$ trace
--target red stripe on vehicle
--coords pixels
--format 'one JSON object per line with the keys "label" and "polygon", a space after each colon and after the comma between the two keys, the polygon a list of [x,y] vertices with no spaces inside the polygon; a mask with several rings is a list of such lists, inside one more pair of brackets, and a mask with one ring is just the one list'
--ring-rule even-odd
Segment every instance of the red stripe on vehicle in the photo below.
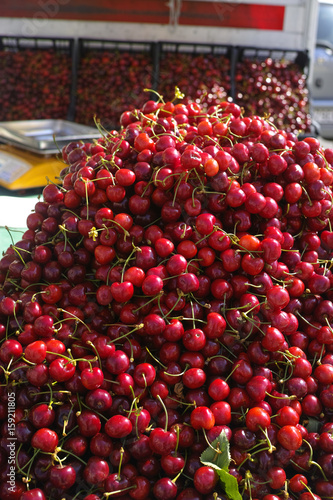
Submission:
{"label": "red stripe on vehicle", "polygon": [[[156,2],[156,0],[145,0],[139,3],[135,0],[95,0],[92,4],[91,0],[74,0],[58,2],[54,0],[15,0],[2,0],[0,15],[4,17],[35,19],[39,22],[49,19],[67,19],[116,22],[127,22],[169,24],[170,12],[167,2]],[[281,6],[222,2],[184,1],[181,6],[181,11],[177,22],[181,25],[206,26],[238,28],[245,28],[273,30],[283,30],[285,7]]]}

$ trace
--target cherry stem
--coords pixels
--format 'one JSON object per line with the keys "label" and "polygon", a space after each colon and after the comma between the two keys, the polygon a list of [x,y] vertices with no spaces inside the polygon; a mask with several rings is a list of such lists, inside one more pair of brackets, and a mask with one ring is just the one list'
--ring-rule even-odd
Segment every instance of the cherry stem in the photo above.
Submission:
{"label": "cherry stem", "polygon": [[297,397],[296,395],[284,396],[286,395],[280,396],[275,396],[274,394],[274,396],[270,393],[266,391],[265,390],[265,394],[270,397],[274,399],[284,399],[293,400],[297,399]]}
{"label": "cherry stem", "polygon": [[67,435],[65,431],[66,428],[68,424],[68,419],[64,419],[62,432],[62,436],[66,437],[65,436]]}
{"label": "cherry stem", "polygon": [[134,362],[134,352],[133,345],[131,341],[131,339],[127,339],[130,346],[130,361],[131,363]]}
{"label": "cherry stem", "polygon": [[160,360],[156,358],[151,352],[147,346],[145,348],[148,353],[165,371],[167,368],[167,366],[166,366],[159,361]]}
{"label": "cherry stem", "polygon": [[[183,179],[185,174],[183,173],[182,173],[177,181],[176,188],[175,186],[175,191],[172,203],[172,206],[174,206],[178,191],[180,184],[181,183]],[[179,175],[177,174],[171,174],[174,175]],[[166,178],[170,177],[172,176],[169,176]],[[185,230],[184,228],[184,232],[185,233]],[[184,234],[184,236],[186,235]]]}
{"label": "cherry stem", "polygon": [[[68,314],[74,318],[75,318],[75,320],[81,323],[86,327],[89,332],[91,332],[91,330],[89,326],[82,320],[69,311],[65,310],[61,308],[56,309],[60,312],[64,312],[64,313]],[[59,324],[57,323],[61,323],[65,320],[64,319],[62,320],[57,321],[59,322],[54,323],[54,325]],[[72,318],[68,318],[66,319],[70,319]]]}
{"label": "cherry stem", "polygon": [[[247,453],[247,455],[245,459],[241,462],[237,468],[237,470],[241,470],[240,469],[247,460],[249,460],[253,462],[254,460],[253,458],[252,460],[252,455],[249,453]],[[259,448],[261,449],[256,451],[259,452],[266,450],[262,448]],[[252,453],[254,454],[257,452]]]}
{"label": "cherry stem", "polygon": [[310,326],[314,328],[319,330],[322,327],[315,326],[312,324],[297,311],[296,314],[298,316],[305,322]]}
{"label": "cherry stem", "polygon": [[[154,94],[158,97],[158,101],[156,102],[162,102],[160,103],[165,104],[165,102],[163,96],[157,91],[153,89],[150,89],[146,88],[142,90],[145,92],[149,92]],[[158,115],[158,111],[157,109],[156,116]],[[145,116],[144,114],[143,116]]]}
{"label": "cherry stem", "polygon": [[319,364],[320,366],[321,362],[324,352],[325,348],[325,344],[322,344],[321,350],[320,353],[319,358],[316,362],[318,366]]}
{"label": "cherry stem", "polygon": [[[121,224],[114,220],[112,220],[112,223],[116,225],[121,229],[122,229],[125,235],[125,237],[129,237],[130,235],[130,234]],[[137,249],[138,249],[138,247],[134,247]],[[107,220],[109,219],[104,219]]]}
{"label": "cherry stem", "polygon": [[131,384],[130,388],[133,398],[133,400],[131,404],[130,409],[128,411],[129,416],[130,416],[133,410],[133,408],[134,406],[136,411],[138,409],[137,402],[139,398],[136,396],[133,388]]}
{"label": "cherry stem", "polygon": [[10,320],[8,315],[7,319],[6,326],[5,339],[7,340],[8,338],[8,333]]}
{"label": "cherry stem", "polygon": [[168,400],[169,399],[178,403],[178,404],[190,407],[193,406],[195,407],[197,405],[194,403],[187,403],[183,401],[177,400],[177,399],[170,396],[168,396]]}
{"label": "cherry stem", "polygon": [[[79,490],[72,499],[73,500],[75,500],[80,494],[84,494],[88,495],[93,493],[93,488],[88,491],[84,490]],[[94,490],[97,491],[99,490]]]}
{"label": "cherry stem", "polygon": [[[133,249],[125,261],[123,265],[121,276],[121,284],[123,281],[124,277],[125,269],[131,259],[133,254],[137,251],[137,247],[135,245]],[[129,233],[128,234],[129,236]]]}
{"label": "cherry stem", "polygon": [[23,328],[22,328],[20,323],[17,318],[16,309],[16,307],[14,307],[13,314],[15,320],[17,325],[18,325],[19,331],[22,332],[23,330]]}
{"label": "cherry stem", "polygon": [[15,251],[15,244],[12,234],[13,229],[9,229],[9,227],[8,226],[4,226],[5,230],[7,231],[12,242],[12,247]]}
{"label": "cherry stem", "polygon": [[121,478],[121,470],[122,464],[124,453],[125,451],[123,447],[121,447],[119,451],[120,453],[119,465],[118,469],[118,473],[117,477],[119,481]]}
{"label": "cherry stem", "polygon": [[[94,410],[95,413],[106,421],[109,419],[107,417],[96,410]],[[83,402],[81,401],[82,406],[83,406],[89,410],[91,410],[91,407],[90,407]],[[80,414],[82,410],[80,408]]]}
{"label": "cherry stem", "polygon": [[[68,450],[60,450],[65,453],[67,454],[65,455],[70,455],[76,458],[85,465],[87,465],[87,462],[86,462],[82,459],[76,455],[72,452]],[[59,459],[59,456],[58,458],[60,462],[64,462],[62,461],[66,460],[67,456],[63,457],[65,458]]]}
{"label": "cherry stem", "polygon": [[[202,238],[195,242],[195,245],[197,245],[199,244],[210,236],[217,231],[220,230],[222,231],[222,229],[217,226],[214,226],[213,230],[208,234],[206,235]],[[197,260],[199,259],[194,259]],[[226,232],[225,234],[227,234]],[[192,260],[194,260],[193,258]]]}
{"label": "cherry stem", "polygon": [[133,310],[133,313],[136,313],[137,312],[144,307],[155,300],[156,300],[157,296],[156,295],[154,296],[147,302],[146,302],[141,306]]}
{"label": "cherry stem", "polygon": [[119,494],[132,489],[137,488],[137,486],[135,485],[119,490],[116,490],[112,492],[104,492],[103,495],[104,496],[108,498],[110,496],[114,495]]}
{"label": "cherry stem", "polygon": [[144,324],[142,323],[138,325],[129,332],[128,332],[125,334],[120,336],[113,340],[115,341],[115,342],[119,340],[127,337],[133,333],[137,330],[141,329],[142,327],[143,329]]}
{"label": "cherry stem", "polygon": [[268,453],[271,454],[276,450],[276,447],[272,445],[271,441],[268,435],[267,428],[264,429],[260,426],[259,425],[260,429],[264,435],[266,440],[269,447],[268,449]]}
{"label": "cherry stem", "polygon": [[244,484],[243,493],[247,490],[249,495],[250,500],[252,500],[253,496],[252,498],[251,481],[251,480],[253,477],[250,471],[246,471],[244,480]]}
{"label": "cherry stem", "polygon": [[18,449],[17,453],[15,457],[16,467],[20,474],[22,474],[23,477],[25,474],[24,470],[23,470],[28,464],[34,457],[32,457],[29,461],[28,463],[23,466],[23,469],[21,468],[18,462],[18,455],[20,451],[22,446],[23,446],[23,443],[20,443]]}
{"label": "cherry stem", "polygon": [[175,454],[177,453],[179,444],[180,431],[179,430],[179,425],[176,424],[175,428],[176,432],[176,437],[177,437],[175,450]]}
{"label": "cherry stem", "polygon": [[47,384],[48,388],[49,386],[50,394],[50,401],[48,407],[50,409],[52,409],[53,392],[53,390],[51,384]]}
{"label": "cherry stem", "polygon": [[[204,308],[209,309],[211,308],[211,305],[207,303],[202,303],[192,294],[194,293],[189,293],[190,297],[199,305]],[[207,324],[207,321],[201,320],[197,318],[196,321],[198,321],[202,323]],[[195,260],[197,259],[193,259],[191,260]],[[185,317],[184,319],[186,319]]]}
{"label": "cherry stem", "polygon": [[237,364],[236,365],[227,376],[225,379],[225,382],[230,378],[235,371],[235,370],[241,365]]}
{"label": "cherry stem", "polygon": [[204,193],[205,191],[205,187],[202,181],[202,179],[199,175],[199,174],[196,169],[191,169],[193,170],[192,171],[194,170],[194,173],[198,179],[201,185],[201,187],[203,191]]}
{"label": "cherry stem", "polygon": [[192,314],[192,321],[193,329],[196,329],[196,327],[194,315],[194,308],[193,303],[194,302],[190,301]]}
{"label": "cherry stem", "polygon": [[220,445],[218,441],[217,446],[217,448],[213,447],[207,436],[206,431],[204,428],[202,428],[203,434],[208,445],[216,454],[212,460],[212,463],[215,463],[215,460],[218,458],[216,457],[222,453],[222,452],[219,447]]}
{"label": "cherry stem", "polygon": [[294,465],[295,467],[300,469],[301,470],[306,473],[308,473],[308,470],[304,468],[300,465],[295,462],[294,460],[290,459],[290,463]]}
{"label": "cherry stem", "polygon": [[266,440],[262,440],[250,448],[246,450],[248,453],[253,451],[256,450],[258,450],[256,449],[266,443]]}
{"label": "cherry stem", "polygon": [[177,480],[182,474],[185,468],[186,463],[187,459],[187,450],[185,450],[185,457],[184,464],[182,468],[179,472],[172,480],[172,481],[174,484]]}
{"label": "cherry stem", "polygon": [[300,482],[308,491],[311,495],[314,500],[315,500],[315,497],[313,493],[307,484],[305,484],[301,479]]}
{"label": "cherry stem", "polygon": [[27,251],[29,250],[19,249],[13,244],[11,247],[15,252],[18,256],[25,268],[27,265],[22,256],[20,252],[25,252],[29,254],[31,254],[31,252]]}
{"label": "cherry stem", "polygon": [[173,373],[163,372],[167,375],[172,377],[176,377],[184,375],[185,371],[186,372],[190,365],[186,364],[184,369],[183,372],[179,373],[171,374]]}
{"label": "cherry stem", "polygon": [[137,409],[134,413],[135,417],[135,424],[136,436],[138,440],[139,438],[138,421],[140,413],[139,413]]}
{"label": "cherry stem", "polygon": [[165,415],[166,419],[164,429],[166,433],[168,429],[168,414],[167,409],[160,395],[157,395],[157,398],[162,406],[165,413]]}
{"label": "cherry stem", "polygon": [[71,430],[69,430],[67,434],[63,435],[60,441],[59,442],[59,447],[63,447],[62,446],[66,439],[68,439],[69,435],[76,431],[78,429],[78,425],[74,426]]}
{"label": "cherry stem", "polygon": [[4,372],[6,381],[6,385],[8,385],[8,378],[11,373],[10,371],[9,373],[9,369],[14,359],[13,357],[12,357],[9,362],[6,369],[1,365],[0,366]]}
{"label": "cherry stem", "polygon": [[87,341],[87,345],[88,344],[92,347],[96,354],[96,356],[98,360],[100,368],[102,369],[102,364],[100,356],[97,349],[94,345],[92,341],[88,340],[90,341]]}
{"label": "cherry stem", "polygon": [[[49,394],[49,392],[47,391],[37,391],[39,392],[31,393],[32,395]],[[59,390],[61,391],[56,391],[63,394],[72,394],[71,391],[63,390]],[[53,404],[64,404],[61,402],[57,402],[59,403],[54,402]],[[48,384],[47,384],[48,386],[50,385]]]}
{"label": "cherry stem", "polygon": [[[35,457],[38,453],[40,451],[39,449],[35,449],[32,457],[31,458],[23,468],[23,469],[27,467],[28,465],[27,474],[23,473],[29,482],[31,480],[29,479],[31,468],[33,464]],[[17,467],[18,466],[20,471],[22,470],[17,463]]]}
{"label": "cherry stem", "polygon": [[[264,333],[264,332],[252,318],[247,315],[247,313],[241,313],[242,316],[245,317],[248,322],[253,326],[258,328],[258,332],[259,330],[263,335]],[[251,331],[246,337],[242,339],[243,343],[253,332],[251,329]],[[249,310],[248,312],[250,312]]]}
{"label": "cherry stem", "polygon": [[313,449],[311,445],[307,440],[303,438],[303,440],[308,446],[310,450],[309,462],[307,462],[311,465],[314,465],[318,467],[325,481],[329,481],[328,480],[322,468],[317,462],[313,461]]}
{"label": "cherry stem", "polygon": [[162,315],[163,319],[167,319],[177,306],[183,295],[183,293],[178,291],[178,296],[177,300],[170,310],[165,314]]}

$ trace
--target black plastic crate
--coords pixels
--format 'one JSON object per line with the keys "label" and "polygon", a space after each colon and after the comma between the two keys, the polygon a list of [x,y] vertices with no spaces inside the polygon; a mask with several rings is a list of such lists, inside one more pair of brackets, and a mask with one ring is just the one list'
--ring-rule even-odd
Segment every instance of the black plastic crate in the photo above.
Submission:
{"label": "black plastic crate", "polygon": [[[157,90],[167,99],[171,99],[175,86],[179,87],[181,92],[185,93],[185,100],[201,102],[207,105],[211,105],[221,100],[232,99],[234,95],[234,75],[236,56],[234,47],[230,45],[226,45],[199,43],[190,43],[184,42],[180,43],[164,42],[159,42],[159,79],[157,83]],[[191,95],[194,91],[196,95]]]}
{"label": "black plastic crate", "polygon": [[250,47],[238,46],[236,50],[235,81],[235,102],[243,108],[246,115],[252,115],[269,116],[271,120],[278,128],[295,133],[308,131],[311,126],[311,119],[309,111],[309,94],[307,86],[307,74],[309,63],[308,51],[287,49]]}
{"label": "black plastic crate", "polygon": [[197,54],[205,54],[224,55],[231,58],[231,53],[233,49],[233,45],[224,45],[204,43],[180,42],[170,42],[163,41],[159,42],[162,53],[163,52],[189,53],[196,55]]}
{"label": "black plastic crate", "polygon": [[101,39],[79,38],[79,51],[81,56],[88,52],[92,50],[101,51],[120,51],[139,52],[143,52],[152,53],[153,49],[154,43],[146,41],[125,41],[117,40]]}
{"label": "black plastic crate", "polygon": [[27,49],[38,50],[52,49],[72,54],[74,42],[74,39],[53,38],[37,37],[25,37],[5,36],[0,37],[0,50],[8,50],[17,51]]}
{"label": "black plastic crate", "polygon": [[71,104],[73,93],[73,59],[75,43],[73,39],[37,37],[25,37],[4,36],[0,38],[0,84],[2,89],[1,96],[2,100],[0,108],[0,121],[35,119],[71,119]]}
{"label": "black plastic crate", "polygon": [[125,111],[141,107],[146,100],[154,98],[154,94],[143,89],[155,89],[157,77],[156,70],[158,66],[156,44],[151,42],[130,42],[110,40],[90,39],[79,39],[78,44],[76,91],[76,107],[75,120],[81,123],[93,125],[95,118],[101,122],[106,128],[119,128],[119,116]]}

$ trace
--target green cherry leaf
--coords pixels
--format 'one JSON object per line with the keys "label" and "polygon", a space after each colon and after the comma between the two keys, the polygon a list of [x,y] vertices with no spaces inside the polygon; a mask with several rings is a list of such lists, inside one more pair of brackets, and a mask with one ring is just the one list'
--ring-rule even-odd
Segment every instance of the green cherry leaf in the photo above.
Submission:
{"label": "green cherry leaf", "polygon": [[221,433],[201,455],[199,460],[205,465],[210,466],[217,470],[222,469],[228,472],[229,465],[231,460],[230,451],[230,447],[228,439],[224,430]]}
{"label": "green cherry leaf", "polygon": [[313,418],[309,417],[308,422],[308,423],[306,426],[306,428],[309,433],[312,432],[318,432],[321,426],[320,422],[317,420]]}
{"label": "green cherry leaf", "polygon": [[230,449],[230,445],[224,430],[221,433],[201,455],[200,460],[204,465],[209,466],[215,469],[219,477],[222,484],[222,488],[229,500],[242,500],[242,496],[239,492],[237,479],[229,473],[229,465],[231,460]]}
{"label": "green cherry leaf", "polygon": [[238,487],[238,483],[236,478],[224,469],[221,469],[217,471],[217,472],[223,485],[224,491],[229,500],[242,500],[242,497],[239,491]]}

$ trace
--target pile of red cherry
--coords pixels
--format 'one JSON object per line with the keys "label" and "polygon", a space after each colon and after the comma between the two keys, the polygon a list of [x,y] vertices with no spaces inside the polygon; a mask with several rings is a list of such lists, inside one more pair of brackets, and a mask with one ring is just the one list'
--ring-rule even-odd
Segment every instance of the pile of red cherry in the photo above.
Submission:
{"label": "pile of red cherry", "polygon": [[247,114],[269,115],[276,127],[293,132],[311,130],[311,117],[309,109],[309,97],[306,76],[297,64],[289,61],[277,60],[270,57],[264,60],[245,58],[237,63],[235,79],[236,93],[235,97],[237,104],[246,109]]}
{"label": "pile of red cherry", "polygon": [[192,101],[201,103],[206,106],[218,104],[222,100],[226,100],[231,91],[230,64],[230,59],[223,54],[205,53],[201,54],[181,52],[174,52],[167,50],[162,52],[159,64],[159,84],[158,88],[160,93],[167,98],[173,99],[175,85],[178,85],[186,95],[184,102],[187,103]]}
{"label": "pile of red cherry", "polygon": [[17,51],[5,50],[0,51],[0,83],[1,87],[0,108],[0,121],[19,120],[42,119],[52,118],[57,119],[66,119],[70,103],[71,83],[71,73],[72,61],[69,53],[51,49],[39,49],[26,49]]}
{"label": "pile of red cherry", "polygon": [[333,497],[333,276],[331,271],[333,242],[332,219],[333,149],[323,149],[316,138],[301,139],[277,129],[260,116],[243,117],[237,104],[222,102],[204,112],[198,104],[147,101],[142,108],[121,114],[121,131],[104,132],[96,143],[73,142],[63,149],[64,166],[61,185],[48,184],[27,221],[27,229],[21,240],[11,246],[0,260],[0,422],[0,498],[4,500],[102,499],[211,500],[321,500]]}
{"label": "pile of red cherry", "polygon": [[[153,87],[153,66],[151,56],[149,52],[113,50],[88,50],[80,59],[77,78],[75,122],[94,126],[94,116],[101,119],[105,128],[116,127],[119,123],[119,117],[122,112],[129,109],[134,109],[142,104],[147,97],[143,89]],[[95,92],[90,92],[93,87]]]}

